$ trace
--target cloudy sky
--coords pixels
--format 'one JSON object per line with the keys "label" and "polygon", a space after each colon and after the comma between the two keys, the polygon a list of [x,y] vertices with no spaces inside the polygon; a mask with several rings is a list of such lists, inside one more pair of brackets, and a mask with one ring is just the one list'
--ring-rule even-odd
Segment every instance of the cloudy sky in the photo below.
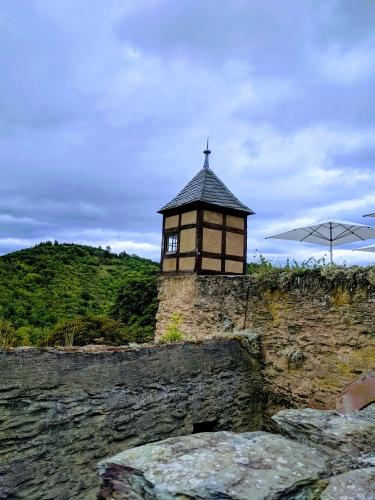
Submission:
{"label": "cloudy sky", "polygon": [[[276,262],[288,257],[302,259],[327,253],[318,246],[263,239],[267,235],[327,217],[372,223],[375,219],[362,219],[363,214],[375,211],[375,1],[366,0],[0,0],[0,254],[50,239],[106,246],[158,259],[161,217],[155,212],[175,195],[202,166],[205,138],[210,135],[211,167],[239,198],[257,213],[249,219],[249,258],[257,249]],[[336,250],[337,261],[375,263],[375,255],[342,250]]]}

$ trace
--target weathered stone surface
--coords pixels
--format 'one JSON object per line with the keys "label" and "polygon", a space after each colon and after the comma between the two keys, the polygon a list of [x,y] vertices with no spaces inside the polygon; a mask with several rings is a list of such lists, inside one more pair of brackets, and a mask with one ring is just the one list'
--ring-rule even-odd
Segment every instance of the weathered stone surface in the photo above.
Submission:
{"label": "weathered stone surface", "polygon": [[366,420],[375,424],[375,403],[373,403],[362,409],[358,411],[353,412],[349,415],[354,418],[358,418],[362,420]]}
{"label": "weathered stone surface", "polygon": [[100,498],[104,500],[115,499],[181,499],[193,498],[208,499],[221,498],[240,499],[341,500],[375,500],[375,404],[363,410],[344,416],[332,411],[321,411],[312,409],[283,411],[274,417],[290,437],[261,432],[237,434],[230,432],[219,432],[211,434],[199,434],[178,438],[171,438],[164,441],[135,448],[105,460],[99,465],[102,481]]}
{"label": "weathered stone surface", "polygon": [[321,500],[375,500],[375,467],[371,468],[365,468],[352,471],[330,478],[328,486],[321,494]]}
{"label": "weathered stone surface", "polygon": [[143,348],[135,350],[117,348],[95,349],[95,353],[87,349],[67,351],[27,349],[0,353],[0,498],[54,499],[81,498],[85,499],[95,498],[98,486],[96,467],[98,461],[130,447],[172,436],[188,434],[205,427],[240,431],[260,429],[262,412],[262,386],[259,361],[234,340],[211,340],[197,344],[185,344]]}
{"label": "weathered stone surface", "polygon": [[293,407],[309,407],[321,409],[335,409],[336,399],[342,391],[360,375],[374,369],[375,349],[375,288],[373,278],[361,283],[344,282],[337,284],[328,276],[307,275],[295,277],[291,283],[260,283],[250,276],[195,276],[163,277],[160,282],[157,336],[161,336],[174,312],[180,312],[184,318],[182,329],[188,337],[201,338],[224,334],[235,329],[248,329],[260,335],[264,357],[264,375],[269,394],[268,412],[269,416],[284,408]]}
{"label": "weathered stone surface", "polygon": [[249,500],[287,498],[297,498],[291,495],[303,490],[306,499],[309,489],[314,489],[319,478],[325,469],[325,458],[315,449],[280,436],[259,432],[237,434],[230,432],[215,432],[168,439],[158,443],[150,444],[129,450],[103,461],[99,466],[102,479],[101,492],[99,498],[123,500],[149,499],[162,500],[177,498],[216,499],[223,498],[241,500]]}
{"label": "weathered stone surface", "polygon": [[[283,433],[296,440],[320,447],[324,447],[326,451],[332,454],[341,453],[352,455],[375,452],[375,423],[371,421],[370,410],[363,410],[365,414],[363,420],[361,417],[361,412],[359,411],[352,414],[342,415],[335,411],[321,411],[313,409],[291,409],[282,411],[272,417]],[[375,404],[373,412],[375,414]]]}

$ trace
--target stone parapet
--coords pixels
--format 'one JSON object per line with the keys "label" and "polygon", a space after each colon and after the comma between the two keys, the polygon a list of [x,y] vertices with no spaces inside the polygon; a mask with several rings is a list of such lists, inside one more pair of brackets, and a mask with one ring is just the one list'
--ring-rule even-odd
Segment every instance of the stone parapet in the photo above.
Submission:
{"label": "stone parapet", "polygon": [[375,290],[372,271],[363,271],[356,283],[349,269],[348,279],[334,280],[335,276],[313,273],[281,279],[256,280],[253,276],[199,276],[193,275],[161,278],[159,292],[160,302],[156,335],[157,339],[161,339],[173,313],[179,313],[182,319],[181,328],[186,338],[202,339],[217,336],[225,337],[234,332],[244,330],[259,336],[262,348],[264,368],[263,372],[269,393],[268,416],[286,407],[309,407],[321,409],[332,409],[336,407],[336,399],[344,389],[361,375],[373,370],[375,357]]}
{"label": "stone parapet", "polygon": [[238,340],[225,340],[143,347],[136,349],[102,347],[66,349],[17,349],[7,352],[0,350],[0,498],[24,498],[31,499],[54,498],[62,500],[68,498],[95,499],[98,486],[96,463],[107,456],[144,443],[204,430],[216,430],[225,429],[237,431],[261,429],[262,421],[262,381],[258,355],[252,356],[249,348],[245,349]]}

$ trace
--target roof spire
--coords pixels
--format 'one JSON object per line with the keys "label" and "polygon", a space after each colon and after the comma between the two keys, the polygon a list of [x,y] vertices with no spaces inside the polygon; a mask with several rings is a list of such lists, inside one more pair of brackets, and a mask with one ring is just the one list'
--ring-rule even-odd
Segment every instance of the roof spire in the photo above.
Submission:
{"label": "roof spire", "polygon": [[203,152],[205,155],[204,165],[203,168],[209,168],[209,156],[211,153],[212,152],[208,149],[209,145],[209,136],[207,139],[206,149]]}

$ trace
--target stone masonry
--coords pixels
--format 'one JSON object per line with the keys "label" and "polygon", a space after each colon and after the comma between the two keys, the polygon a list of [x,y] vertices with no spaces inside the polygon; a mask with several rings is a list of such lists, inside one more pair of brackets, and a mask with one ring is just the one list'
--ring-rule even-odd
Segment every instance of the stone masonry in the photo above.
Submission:
{"label": "stone masonry", "polygon": [[336,399],[343,390],[363,373],[367,373],[375,367],[375,286],[365,281],[357,286],[350,283],[337,284],[322,276],[313,278],[309,276],[296,277],[291,284],[262,283],[249,276],[206,276],[186,275],[161,278],[159,292],[160,305],[158,313],[157,338],[162,336],[173,313],[178,312],[183,319],[181,328],[186,338],[199,339],[230,334],[238,330],[244,330],[260,339],[264,365],[263,374],[268,387],[268,416],[286,407],[309,407],[321,409],[333,409],[336,405]]}
{"label": "stone masonry", "polygon": [[185,435],[207,429],[243,431],[260,429],[262,422],[262,384],[259,360],[245,349],[239,341],[229,340],[209,340],[203,343],[144,347],[138,349],[99,347],[68,350],[44,349],[17,349],[7,352],[0,350],[0,498],[33,499],[95,499],[98,486],[96,467],[98,461],[131,447],[173,436]]}

